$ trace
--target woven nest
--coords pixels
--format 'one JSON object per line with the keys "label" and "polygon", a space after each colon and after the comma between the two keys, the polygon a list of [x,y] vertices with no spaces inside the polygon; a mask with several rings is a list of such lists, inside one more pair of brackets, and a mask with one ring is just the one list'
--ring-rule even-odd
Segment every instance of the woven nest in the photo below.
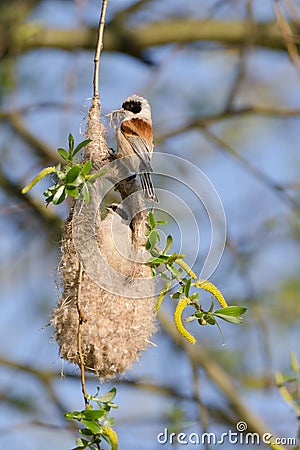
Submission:
{"label": "woven nest", "polygon": [[[87,212],[80,210],[81,218],[80,226],[76,226],[74,239],[74,220],[79,218],[74,207],[65,225],[62,242],[59,271],[62,288],[62,295],[53,313],[52,324],[55,329],[55,337],[58,342],[61,358],[80,366],[80,357],[78,336],[79,324],[81,320],[80,349],[84,362],[85,369],[95,372],[101,379],[107,379],[123,373],[131,367],[149,343],[149,337],[155,332],[155,285],[151,277],[151,269],[143,262],[137,261],[136,253],[144,252],[146,221],[146,211],[140,211],[131,223],[124,221],[117,212],[109,211],[104,219],[100,219],[100,214],[97,210],[93,221],[89,221],[88,213],[93,206],[93,198],[90,206],[83,205]],[[95,123],[95,116],[90,114],[89,122],[90,128],[88,136],[93,138],[93,142],[88,146],[85,157],[92,159],[95,170],[102,166],[107,147],[102,137],[103,132],[99,121]],[[130,192],[126,192],[126,183],[119,188],[123,197],[138,189],[135,182],[128,187]],[[116,235],[122,244],[121,252],[116,243]],[[102,262],[97,261],[99,251],[103,258]],[[83,267],[82,276],[79,267]],[[104,271],[109,270],[109,277]],[[96,104],[96,117],[98,113]],[[113,178],[114,174],[108,175]]]}

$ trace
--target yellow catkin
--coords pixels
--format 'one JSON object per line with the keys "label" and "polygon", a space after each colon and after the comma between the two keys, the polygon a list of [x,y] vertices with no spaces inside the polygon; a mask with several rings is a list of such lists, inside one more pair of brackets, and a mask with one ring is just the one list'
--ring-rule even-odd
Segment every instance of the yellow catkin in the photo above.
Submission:
{"label": "yellow catkin", "polygon": [[276,372],[275,377],[276,383],[278,387],[281,394],[285,401],[292,405],[293,405],[294,401],[292,396],[284,385],[284,379],[281,373],[280,372]]}
{"label": "yellow catkin", "polygon": [[102,432],[103,436],[104,436],[108,437],[111,445],[111,450],[118,450],[118,440],[117,433],[110,427],[103,427]]}
{"label": "yellow catkin", "polygon": [[156,304],[156,311],[159,311],[160,307],[164,297],[170,288],[171,286],[171,282],[168,282],[165,286],[161,291],[159,295],[158,296]]}
{"label": "yellow catkin", "polygon": [[218,301],[222,308],[224,308],[228,307],[227,303],[224,298],[220,291],[218,290],[214,284],[206,280],[199,280],[201,281],[197,281],[194,285],[198,288],[205,290],[213,294]]}
{"label": "yellow catkin", "polygon": [[191,344],[195,344],[196,343],[196,339],[185,329],[182,323],[182,313],[185,307],[190,304],[190,300],[187,298],[182,298],[184,299],[179,300],[174,315],[174,322],[176,327],[180,334],[188,340]]}
{"label": "yellow catkin", "polygon": [[189,276],[194,279],[197,279],[197,277],[190,267],[181,259],[176,259],[175,261],[180,267],[184,269]]}
{"label": "yellow catkin", "polygon": [[31,180],[29,184],[22,189],[21,193],[24,194],[25,194],[30,190],[41,180],[46,176],[51,173],[54,173],[56,170],[55,166],[50,166],[52,167],[48,167],[39,172],[39,174]]}

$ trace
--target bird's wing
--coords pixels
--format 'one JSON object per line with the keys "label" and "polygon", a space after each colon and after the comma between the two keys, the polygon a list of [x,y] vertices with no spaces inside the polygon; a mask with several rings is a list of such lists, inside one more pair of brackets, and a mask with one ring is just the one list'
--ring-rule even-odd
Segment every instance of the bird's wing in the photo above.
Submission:
{"label": "bird's wing", "polygon": [[153,149],[152,134],[152,129],[150,124],[144,120],[136,118],[122,122],[121,127],[121,131],[123,135],[127,140],[130,144],[135,154],[139,157],[141,161],[140,168],[141,172],[152,172],[152,170],[150,162]]}

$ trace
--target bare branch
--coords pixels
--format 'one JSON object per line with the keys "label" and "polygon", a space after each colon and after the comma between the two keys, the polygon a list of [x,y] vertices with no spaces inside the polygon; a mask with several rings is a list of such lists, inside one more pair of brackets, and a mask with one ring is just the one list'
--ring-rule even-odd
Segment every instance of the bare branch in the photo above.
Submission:
{"label": "bare branch", "polygon": [[281,10],[278,0],[275,0],[274,5],[274,9],[277,20],[278,25],[281,31],[289,56],[297,71],[300,76],[300,58],[297,47],[295,38],[293,34],[289,24]]}
{"label": "bare branch", "polygon": [[97,35],[97,41],[94,60],[94,78],[93,82],[94,90],[94,98],[99,96],[99,78],[100,58],[101,52],[103,48],[103,40],[105,21],[106,13],[108,2],[108,0],[103,0],[102,2],[102,6],[99,23]]}
{"label": "bare branch", "polygon": [[231,109],[222,111],[222,112],[193,119],[189,122],[181,126],[177,126],[175,130],[168,131],[157,135],[156,138],[156,143],[160,143],[169,138],[176,136],[176,135],[188,132],[203,126],[204,125],[208,125],[212,123],[218,122],[236,117],[241,117],[245,115],[257,115],[275,117],[295,117],[300,116],[300,109],[287,109],[274,107],[262,106],[258,106],[254,105],[252,106],[247,106],[235,109]]}
{"label": "bare branch", "polygon": [[244,158],[232,147],[228,143],[224,141],[209,130],[203,125],[201,128],[202,133],[210,140],[216,144],[219,148],[224,150],[236,159],[249,173],[266,186],[282,199],[289,204],[292,208],[299,209],[299,205],[285,190],[282,186],[278,184],[274,181],[258,168],[254,166],[248,161]]}
{"label": "bare branch", "polygon": [[37,154],[47,161],[56,163],[61,162],[61,160],[57,153],[56,153],[44,142],[39,139],[26,128],[21,117],[19,113],[15,111],[11,112],[5,112],[1,111],[0,114],[0,119],[6,120],[15,132],[20,136],[22,140],[28,144],[36,150]]}
{"label": "bare branch", "polygon": [[[285,50],[286,44],[281,32],[275,22],[256,23],[254,35],[247,25],[247,20],[235,21],[180,19],[171,19],[161,22],[154,22],[138,27],[116,24],[112,19],[110,26],[105,35],[105,42],[106,50],[123,52],[139,58],[145,50],[150,47],[176,43],[183,44],[200,41],[207,42],[216,42],[221,45],[243,47],[250,41],[255,45],[270,49]],[[68,50],[73,50],[77,48],[90,49],[95,49],[95,28],[60,29],[48,28],[30,22],[14,27],[14,35],[23,37],[18,42],[20,52],[40,47],[57,48]],[[294,35],[294,42],[298,43],[300,39],[297,35],[300,27],[294,23],[289,23]],[[0,46],[9,46],[9,42],[3,41]],[[2,33],[0,29],[0,42]],[[35,39],[30,38],[34,34]]]}

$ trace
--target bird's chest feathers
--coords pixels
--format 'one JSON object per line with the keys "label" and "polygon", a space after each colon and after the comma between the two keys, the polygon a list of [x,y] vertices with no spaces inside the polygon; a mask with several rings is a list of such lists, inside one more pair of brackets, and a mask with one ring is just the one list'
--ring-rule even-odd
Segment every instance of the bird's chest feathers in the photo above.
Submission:
{"label": "bird's chest feathers", "polygon": [[133,118],[129,120],[124,120],[121,125],[121,131],[125,137],[134,138],[134,137],[139,138],[145,139],[148,142],[152,143],[152,127],[150,123],[145,120],[137,118]]}

